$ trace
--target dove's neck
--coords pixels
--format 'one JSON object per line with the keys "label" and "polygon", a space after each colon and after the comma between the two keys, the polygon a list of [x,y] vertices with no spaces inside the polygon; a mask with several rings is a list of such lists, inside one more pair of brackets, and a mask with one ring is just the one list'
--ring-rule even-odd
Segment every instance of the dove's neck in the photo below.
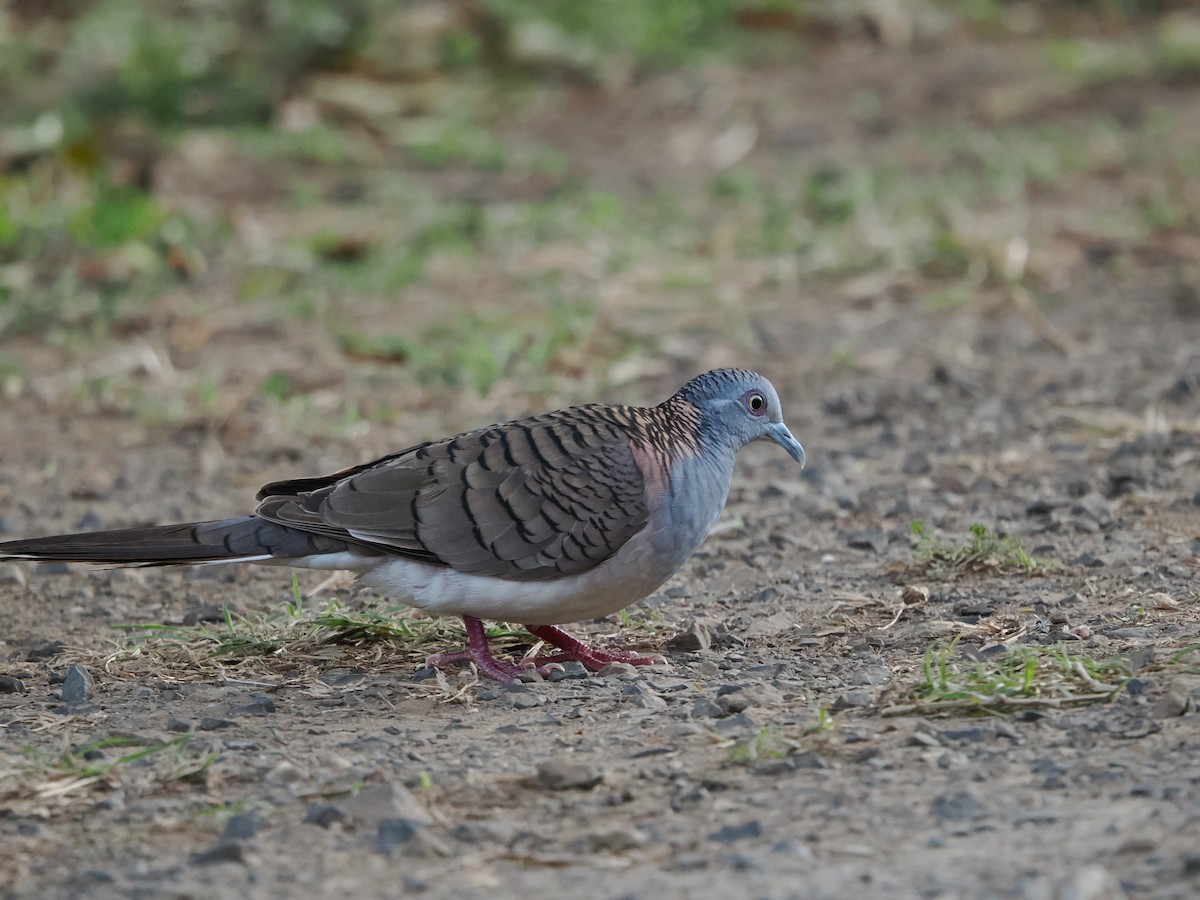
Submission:
{"label": "dove's neck", "polygon": [[734,454],[714,448],[704,453],[675,460],[666,483],[664,494],[649,522],[651,539],[664,557],[669,557],[675,568],[682,565],[703,542],[716,523],[725,505],[732,477]]}

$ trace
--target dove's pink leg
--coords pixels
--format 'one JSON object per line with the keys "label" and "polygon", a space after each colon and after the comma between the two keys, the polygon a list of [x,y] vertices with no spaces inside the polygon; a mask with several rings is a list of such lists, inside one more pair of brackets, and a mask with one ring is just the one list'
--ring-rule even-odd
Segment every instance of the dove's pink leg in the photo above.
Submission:
{"label": "dove's pink leg", "polygon": [[598,671],[608,663],[619,662],[634,665],[648,665],[657,661],[659,657],[641,655],[627,651],[603,651],[591,647],[554,626],[536,626],[526,625],[525,628],[539,638],[565,652],[549,656],[537,657],[535,661],[538,666],[567,661],[578,661],[591,671]]}
{"label": "dove's pink leg", "polygon": [[468,636],[468,648],[435,654],[427,658],[426,665],[437,667],[463,661],[473,662],[481,674],[498,681],[510,683],[517,682],[522,669],[515,665],[498,660],[492,655],[481,619],[470,616],[462,616]]}
{"label": "dove's pink leg", "polygon": [[521,674],[533,668],[544,677],[554,670],[563,668],[553,660],[536,660],[525,666],[514,665],[497,659],[492,655],[484,628],[480,618],[462,615],[468,637],[468,648],[440,653],[427,657],[426,664],[437,668],[454,663],[466,661],[473,662],[480,673],[494,680],[509,683],[519,682]]}

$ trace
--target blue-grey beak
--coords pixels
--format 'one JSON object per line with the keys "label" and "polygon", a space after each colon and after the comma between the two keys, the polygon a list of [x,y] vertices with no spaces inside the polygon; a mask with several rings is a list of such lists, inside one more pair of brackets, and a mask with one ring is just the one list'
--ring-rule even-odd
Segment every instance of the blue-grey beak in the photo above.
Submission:
{"label": "blue-grey beak", "polygon": [[806,460],[806,455],[803,447],[800,443],[791,433],[784,423],[770,423],[766,437],[778,443],[803,467]]}

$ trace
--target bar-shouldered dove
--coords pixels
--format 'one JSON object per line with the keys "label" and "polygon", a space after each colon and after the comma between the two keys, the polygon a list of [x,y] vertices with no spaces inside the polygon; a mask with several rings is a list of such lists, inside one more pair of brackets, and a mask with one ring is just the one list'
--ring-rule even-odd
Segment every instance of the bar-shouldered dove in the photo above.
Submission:
{"label": "bar-shouldered dove", "polygon": [[543,671],[562,661],[577,660],[593,671],[614,660],[645,665],[652,658],[590,648],[554,626],[610,614],[651,593],[672,576],[705,539],[725,505],[737,452],[752,440],[773,439],[803,466],[805,451],[783,422],[778,393],[763,376],[739,369],[717,369],[697,376],[657,407],[587,404],[420,444],[366,464],[324,476],[276,482],[261,488],[254,514],[213,521],[44,537],[0,543],[0,558],[146,565],[245,562],[358,572],[362,581],[389,597],[433,614],[462,616],[470,646],[429,658],[434,665],[471,660],[483,674],[502,681],[515,681],[523,669],[491,655],[481,618],[518,622],[560,652],[525,662]]}

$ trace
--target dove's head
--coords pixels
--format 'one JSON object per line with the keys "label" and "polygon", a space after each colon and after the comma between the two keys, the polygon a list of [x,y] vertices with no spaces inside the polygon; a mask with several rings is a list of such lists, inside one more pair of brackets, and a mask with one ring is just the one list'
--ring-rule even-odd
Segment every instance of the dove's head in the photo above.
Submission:
{"label": "dove's head", "polygon": [[770,440],[780,444],[802,467],[805,462],[805,450],[784,424],[780,400],[774,386],[761,375],[746,370],[725,368],[708,371],[692,379],[677,392],[676,397],[692,404],[700,411],[708,437],[730,444],[735,450],[755,440]]}

